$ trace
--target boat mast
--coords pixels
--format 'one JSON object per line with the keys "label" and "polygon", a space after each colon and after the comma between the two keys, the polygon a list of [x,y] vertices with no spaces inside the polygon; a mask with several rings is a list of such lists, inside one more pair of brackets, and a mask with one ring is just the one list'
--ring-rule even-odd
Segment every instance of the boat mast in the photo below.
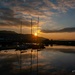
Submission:
{"label": "boat mast", "polygon": [[[21,75],[22,67],[22,63],[21,58],[22,60],[21,53],[21,49],[20,51],[20,61],[19,59],[20,63],[20,73]],[[20,30],[20,34],[22,34],[22,23],[21,21]],[[21,40],[22,42],[22,37]]]}
{"label": "boat mast", "polygon": [[32,35],[32,17],[31,19],[31,37]]}
{"label": "boat mast", "polygon": [[[31,19],[31,46],[32,44],[32,17]],[[31,75],[32,73],[32,48],[31,50]]]}
{"label": "boat mast", "polygon": [[22,23],[21,21],[20,30],[20,34],[22,34]]}
{"label": "boat mast", "polygon": [[[37,46],[39,42],[38,41],[39,41],[38,38],[38,33],[39,21],[39,17],[38,15],[38,20],[37,27]],[[38,47],[37,49],[37,75],[38,75]]]}

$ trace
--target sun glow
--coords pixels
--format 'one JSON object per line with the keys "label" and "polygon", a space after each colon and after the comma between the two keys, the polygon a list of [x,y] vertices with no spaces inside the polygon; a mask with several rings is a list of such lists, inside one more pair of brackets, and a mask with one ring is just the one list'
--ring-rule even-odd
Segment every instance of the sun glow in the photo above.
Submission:
{"label": "sun glow", "polygon": [[35,36],[37,36],[37,33],[34,33]]}

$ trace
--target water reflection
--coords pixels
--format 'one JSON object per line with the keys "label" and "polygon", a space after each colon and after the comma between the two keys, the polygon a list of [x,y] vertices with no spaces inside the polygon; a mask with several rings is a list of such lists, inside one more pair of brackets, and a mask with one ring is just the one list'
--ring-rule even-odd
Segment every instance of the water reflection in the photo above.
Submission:
{"label": "water reflection", "polygon": [[[24,50],[22,51],[21,56],[21,66],[22,72],[21,74],[23,75],[27,74],[26,75],[28,74],[31,75],[31,74],[37,75],[37,62],[38,64],[38,71],[39,75],[48,75],[46,74],[51,75],[70,75],[75,74],[75,73],[71,71],[75,70],[75,53],[74,55],[75,51],[75,47],[69,46],[70,47],[66,46],[56,46],[50,47],[50,46],[48,47],[47,48],[42,50],[38,50],[38,63],[37,60],[37,50],[33,50],[32,53],[32,66],[31,63],[31,50],[24,51]],[[5,51],[1,51],[0,54],[0,71],[1,75],[9,74],[7,75],[13,74],[17,75],[20,74],[20,66],[19,59],[20,61],[19,57],[20,59],[20,51],[10,50],[8,52],[8,49],[5,53]],[[31,65],[32,67],[32,74],[31,72]]]}

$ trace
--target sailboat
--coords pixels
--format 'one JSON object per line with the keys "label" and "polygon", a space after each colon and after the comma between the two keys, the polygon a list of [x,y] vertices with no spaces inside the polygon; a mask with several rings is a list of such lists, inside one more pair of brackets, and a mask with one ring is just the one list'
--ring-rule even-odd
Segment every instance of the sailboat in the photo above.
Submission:
{"label": "sailboat", "polygon": [[[27,50],[28,49],[28,45],[26,44],[21,44],[23,43],[19,44],[16,46],[16,50]],[[21,22],[20,30],[20,34],[22,34],[22,24]]]}
{"label": "sailboat", "polygon": [[[37,38],[36,44],[32,44],[32,49],[44,49],[45,48],[43,44],[42,43],[38,43],[38,32],[39,22],[39,18],[38,16],[38,20],[37,29],[37,36],[36,40]],[[31,26],[31,33],[32,31],[32,24]]]}

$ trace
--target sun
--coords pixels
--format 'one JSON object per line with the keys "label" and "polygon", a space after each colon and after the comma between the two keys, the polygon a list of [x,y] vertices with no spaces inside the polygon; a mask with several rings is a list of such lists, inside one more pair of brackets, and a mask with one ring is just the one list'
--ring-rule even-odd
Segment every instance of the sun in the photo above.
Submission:
{"label": "sun", "polygon": [[37,36],[37,33],[34,33],[35,36]]}

